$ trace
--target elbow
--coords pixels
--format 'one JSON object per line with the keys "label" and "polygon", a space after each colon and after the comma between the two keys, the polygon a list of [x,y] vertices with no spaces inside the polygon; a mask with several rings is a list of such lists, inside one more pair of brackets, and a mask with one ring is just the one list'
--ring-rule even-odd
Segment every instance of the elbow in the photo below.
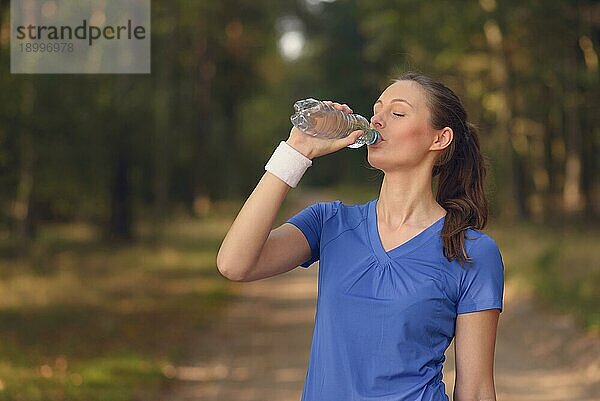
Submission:
{"label": "elbow", "polygon": [[245,276],[238,271],[237,271],[233,269],[226,269],[219,266],[217,266],[218,268],[219,273],[224,277],[231,281],[238,282],[242,282],[246,281]]}
{"label": "elbow", "polygon": [[478,388],[471,392],[464,392],[459,389],[455,387],[454,394],[454,401],[495,401],[497,400],[494,388]]}
{"label": "elbow", "polygon": [[241,269],[233,263],[231,263],[225,260],[220,253],[217,256],[216,265],[219,272],[222,276],[231,281],[237,282],[241,282],[245,281],[245,276],[244,269]]}
{"label": "elbow", "polygon": [[486,394],[485,396],[471,395],[467,395],[465,396],[457,395],[455,391],[454,400],[455,401],[495,401],[497,400],[495,396],[495,395]]}

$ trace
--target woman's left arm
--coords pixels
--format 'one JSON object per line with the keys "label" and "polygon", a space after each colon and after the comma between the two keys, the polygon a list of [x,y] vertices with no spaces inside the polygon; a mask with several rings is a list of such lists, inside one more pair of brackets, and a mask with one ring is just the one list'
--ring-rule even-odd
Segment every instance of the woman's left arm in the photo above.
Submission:
{"label": "woman's left arm", "polygon": [[498,308],[468,313],[459,314],[456,320],[455,341],[455,353],[456,375],[453,401],[496,401],[494,381],[494,355],[499,312]]}

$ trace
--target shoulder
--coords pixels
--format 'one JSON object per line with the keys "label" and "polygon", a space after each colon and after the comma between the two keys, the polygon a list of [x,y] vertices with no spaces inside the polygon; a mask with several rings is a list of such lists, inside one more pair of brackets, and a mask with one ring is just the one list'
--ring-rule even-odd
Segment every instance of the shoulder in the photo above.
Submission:
{"label": "shoulder", "polygon": [[502,312],[502,306],[504,279],[504,264],[496,241],[488,235],[476,230],[468,230],[465,243],[467,254],[471,261],[460,269],[457,309],[458,314],[487,309],[498,309]]}
{"label": "shoulder", "polygon": [[483,259],[500,256],[500,251],[497,242],[489,235],[479,230],[473,229],[469,229],[465,231],[465,248],[469,256],[474,259]]}
{"label": "shoulder", "polygon": [[362,219],[367,216],[368,207],[371,201],[365,203],[357,204],[347,203],[337,200],[340,211],[345,217],[350,218],[357,218]]}
{"label": "shoulder", "polygon": [[335,218],[347,221],[357,221],[364,220],[367,216],[369,202],[360,204],[351,204],[338,199],[338,200],[318,202],[310,206],[311,207],[317,209],[323,217],[324,221],[335,217]]}

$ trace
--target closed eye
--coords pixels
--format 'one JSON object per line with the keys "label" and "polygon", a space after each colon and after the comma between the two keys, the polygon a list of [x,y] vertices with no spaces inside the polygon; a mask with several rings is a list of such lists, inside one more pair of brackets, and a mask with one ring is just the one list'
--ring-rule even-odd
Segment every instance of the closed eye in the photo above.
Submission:
{"label": "closed eye", "polygon": [[406,115],[402,113],[401,113],[392,113],[396,116],[402,117]]}

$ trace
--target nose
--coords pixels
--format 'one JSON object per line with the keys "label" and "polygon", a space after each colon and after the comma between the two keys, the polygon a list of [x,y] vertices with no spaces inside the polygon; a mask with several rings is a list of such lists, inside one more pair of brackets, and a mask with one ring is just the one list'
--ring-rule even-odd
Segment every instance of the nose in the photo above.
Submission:
{"label": "nose", "polygon": [[379,130],[380,129],[384,128],[385,125],[384,124],[383,120],[378,113],[375,113],[371,118],[371,120],[370,121],[374,128]]}

